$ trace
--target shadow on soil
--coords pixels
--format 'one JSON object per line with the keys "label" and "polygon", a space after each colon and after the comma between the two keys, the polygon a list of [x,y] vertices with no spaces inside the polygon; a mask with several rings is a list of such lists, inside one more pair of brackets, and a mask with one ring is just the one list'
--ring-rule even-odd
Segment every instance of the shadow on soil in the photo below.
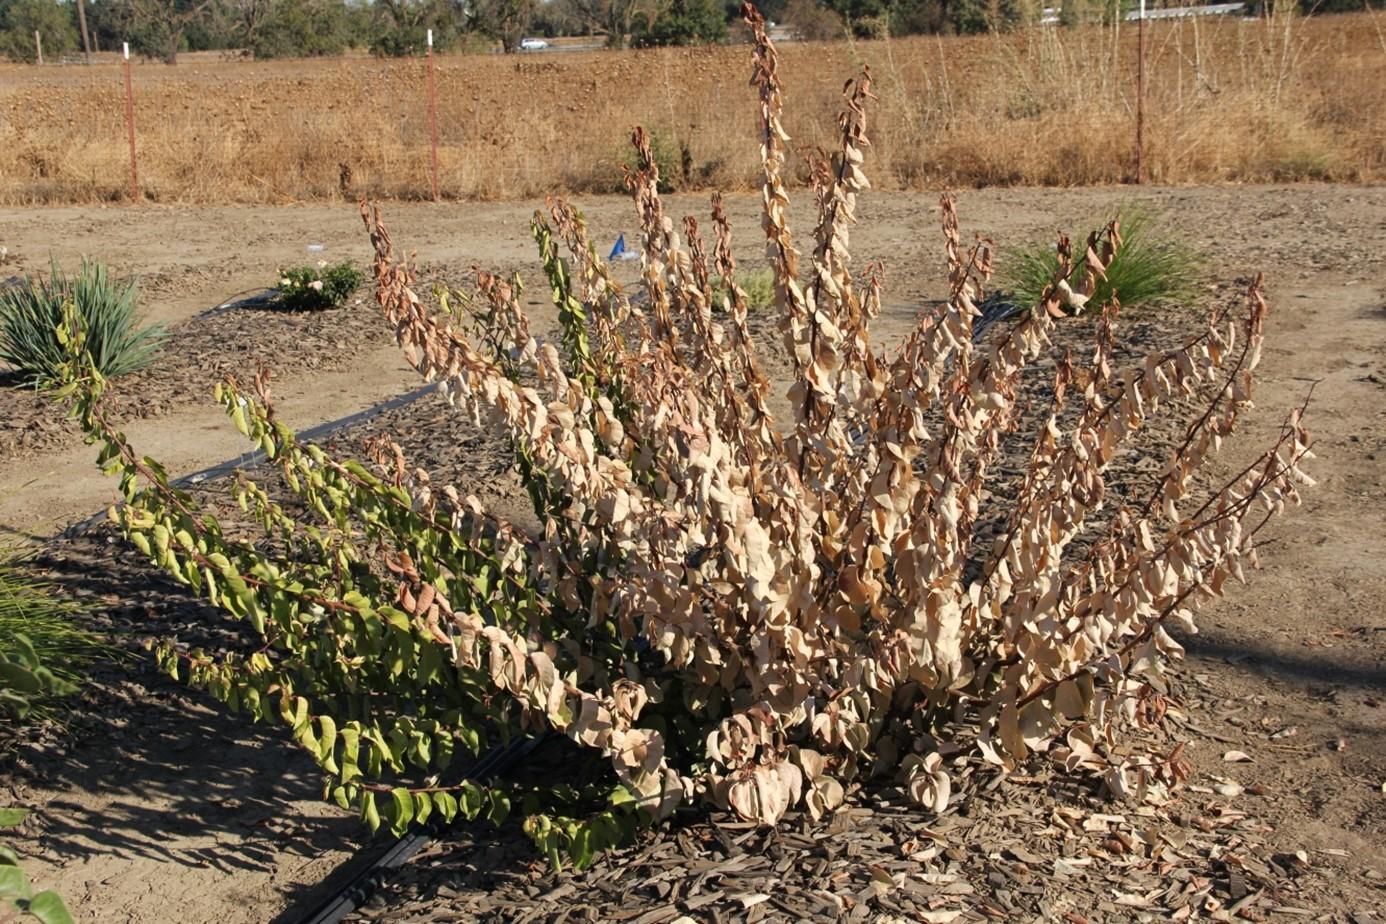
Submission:
{"label": "shadow on soil", "polygon": [[49,548],[35,560],[35,568],[66,591],[92,603],[91,628],[112,638],[130,657],[92,668],[91,681],[56,743],[24,747],[6,761],[11,785],[47,789],[51,798],[35,812],[42,825],[38,839],[47,853],[62,860],[96,855],[139,856],[226,872],[278,869],[285,853],[310,858],[332,849],[351,849],[359,827],[355,818],[326,808],[314,816],[294,810],[293,801],[321,804],[321,777],[308,755],[299,752],[281,728],[255,726],[206,697],[157,673],[143,640],[171,635],[212,651],[243,646],[234,624],[185,595],[177,586],[129,561],[124,549],[108,543],[105,529]]}
{"label": "shadow on soil", "polygon": [[1386,671],[1379,657],[1373,659],[1370,650],[1386,642],[1386,627],[1374,631],[1368,629],[1356,655],[1346,655],[1341,648],[1323,649],[1316,655],[1292,655],[1266,647],[1256,647],[1228,638],[1205,634],[1182,641],[1190,656],[1222,661],[1303,686],[1348,686],[1371,690],[1386,690]]}

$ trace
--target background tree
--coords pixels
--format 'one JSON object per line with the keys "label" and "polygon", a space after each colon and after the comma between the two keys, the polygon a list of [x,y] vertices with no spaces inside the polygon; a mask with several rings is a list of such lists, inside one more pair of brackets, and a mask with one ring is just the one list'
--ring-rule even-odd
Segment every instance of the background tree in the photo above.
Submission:
{"label": "background tree", "polygon": [[652,22],[658,17],[667,4],[667,0],[552,0],[566,6],[572,17],[592,32],[606,34],[608,46],[617,48],[624,47],[628,35],[635,31],[640,24]]}
{"label": "background tree", "polygon": [[845,30],[845,25],[840,15],[817,0],[789,0],[782,17],[794,36],[800,40],[821,41],[841,38]]}
{"label": "background tree", "polygon": [[434,29],[435,48],[442,49],[450,47],[461,33],[466,11],[450,0],[375,0],[372,6],[373,13],[369,46],[373,53],[385,55],[422,54],[426,47],[427,29]]}
{"label": "background tree", "polygon": [[78,29],[84,54],[88,63],[90,63],[90,55],[92,51],[90,35],[86,22],[85,9],[85,0],[76,0],[75,9],[76,8]]}
{"label": "background tree", "polygon": [[854,35],[866,38],[881,37],[889,33],[890,22],[896,3],[892,0],[825,0],[824,6],[839,15]]}
{"label": "background tree", "polygon": [[653,20],[636,25],[631,41],[638,46],[653,46],[719,43],[727,38],[727,16],[724,4],[717,0],[672,0]]}
{"label": "background tree", "polygon": [[[338,55],[344,52],[351,43],[352,37],[347,6],[339,0],[277,0],[268,4],[268,14],[256,28],[247,31],[245,44],[257,58],[304,57]],[[247,3],[260,2],[264,0],[240,0]]]}
{"label": "background tree", "polygon": [[158,58],[171,65],[176,64],[179,51],[183,48],[185,36],[189,31],[204,24],[210,17],[215,0],[119,0],[119,2],[102,2],[101,7],[110,6],[120,36],[130,43],[132,50],[147,56]]}
{"label": "background tree", "polygon": [[541,0],[536,8],[534,20],[531,26],[532,33],[549,37],[586,34],[589,30],[587,25],[576,17],[568,4],[557,0]]}
{"label": "background tree", "polygon": [[220,21],[225,32],[236,38],[238,44],[248,47],[252,47],[260,33],[275,12],[276,8],[284,0],[219,0],[214,9],[215,16]]}
{"label": "background tree", "polygon": [[[782,23],[786,18],[786,12],[788,5],[788,0],[765,0],[765,2],[757,2],[756,6],[767,21],[773,23]],[[726,19],[729,25],[740,22],[740,3],[735,0],[724,0],[723,5],[726,11]]]}
{"label": "background tree", "polygon": [[518,50],[521,41],[527,34],[534,21],[538,7],[538,0],[471,0],[470,23],[475,30],[501,42],[504,53],[512,53]]}
{"label": "background tree", "polygon": [[59,3],[54,0],[3,0],[0,4],[0,54],[15,60],[30,62],[36,61],[35,30],[41,34],[45,53],[52,55],[74,50],[77,46],[77,36],[71,3]]}

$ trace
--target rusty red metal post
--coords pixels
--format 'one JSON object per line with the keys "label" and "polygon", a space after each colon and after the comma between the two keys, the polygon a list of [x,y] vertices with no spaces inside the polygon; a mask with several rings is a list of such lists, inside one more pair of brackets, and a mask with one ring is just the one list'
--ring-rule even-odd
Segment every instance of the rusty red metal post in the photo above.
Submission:
{"label": "rusty red metal post", "polygon": [[427,34],[427,77],[428,111],[430,126],[431,150],[431,189],[433,202],[439,201],[437,108],[433,53],[433,34],[430,28]]}
{"label": "rusty red metal post", "polygon": [[1145,71],[1146,55],[1145,32],[1146,5],[1145,0],[1141,0],[1139,8],[1138,33],[1137,101],[1136,106],[1136,184],[1144,184],[1146,180],[1146,171],[1144,145]]}
{"label": "rusty red metal post", "polygon": [[128,42],[123,45],[124,74],[126,97],[126,119],[127,123],[130,157],[130,197],[132,201],[138,201],[139,197],[137,164],[132,81]]}

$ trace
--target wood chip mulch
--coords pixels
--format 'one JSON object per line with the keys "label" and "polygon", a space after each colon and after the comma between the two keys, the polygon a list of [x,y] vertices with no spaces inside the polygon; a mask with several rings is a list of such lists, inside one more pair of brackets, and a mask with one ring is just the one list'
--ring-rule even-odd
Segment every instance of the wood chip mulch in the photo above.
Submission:
{"label": "wood chip mulch", "polygon": [[408,862],[349,922],[631,922],[637,924],[830,921],[875,922],[1063,921],[1070,923],[1159,920],[1321,920],[1365,922],[1375,918],[1323,912],[1333,885],[1326,856],[1275,854],[1262,843],[1267,826],[1230,799],[1195,784],[1161,807],[1114,804],[1047,771],[1005,778],[978,767],[942,816],[932,817],[912,806],[898,789],[872,783],[831,819],[813,826],[804,815],[790,815],[779,830],[766,831],[723,814],[647,836],[631,847],[609,853],[586,872],[553,872],[535,852],[517,825],[462,831],[434,843]]}

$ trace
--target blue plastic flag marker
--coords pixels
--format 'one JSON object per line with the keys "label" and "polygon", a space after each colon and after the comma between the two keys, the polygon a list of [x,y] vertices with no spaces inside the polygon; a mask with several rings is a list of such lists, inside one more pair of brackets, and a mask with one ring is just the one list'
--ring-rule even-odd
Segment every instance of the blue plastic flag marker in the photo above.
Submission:
{"label": "blue plastic flag marker", "polygon": [[610,260],[614,260],[623,257],[626,252],[626,247],[623,232],[618,238],[608,258]]}

